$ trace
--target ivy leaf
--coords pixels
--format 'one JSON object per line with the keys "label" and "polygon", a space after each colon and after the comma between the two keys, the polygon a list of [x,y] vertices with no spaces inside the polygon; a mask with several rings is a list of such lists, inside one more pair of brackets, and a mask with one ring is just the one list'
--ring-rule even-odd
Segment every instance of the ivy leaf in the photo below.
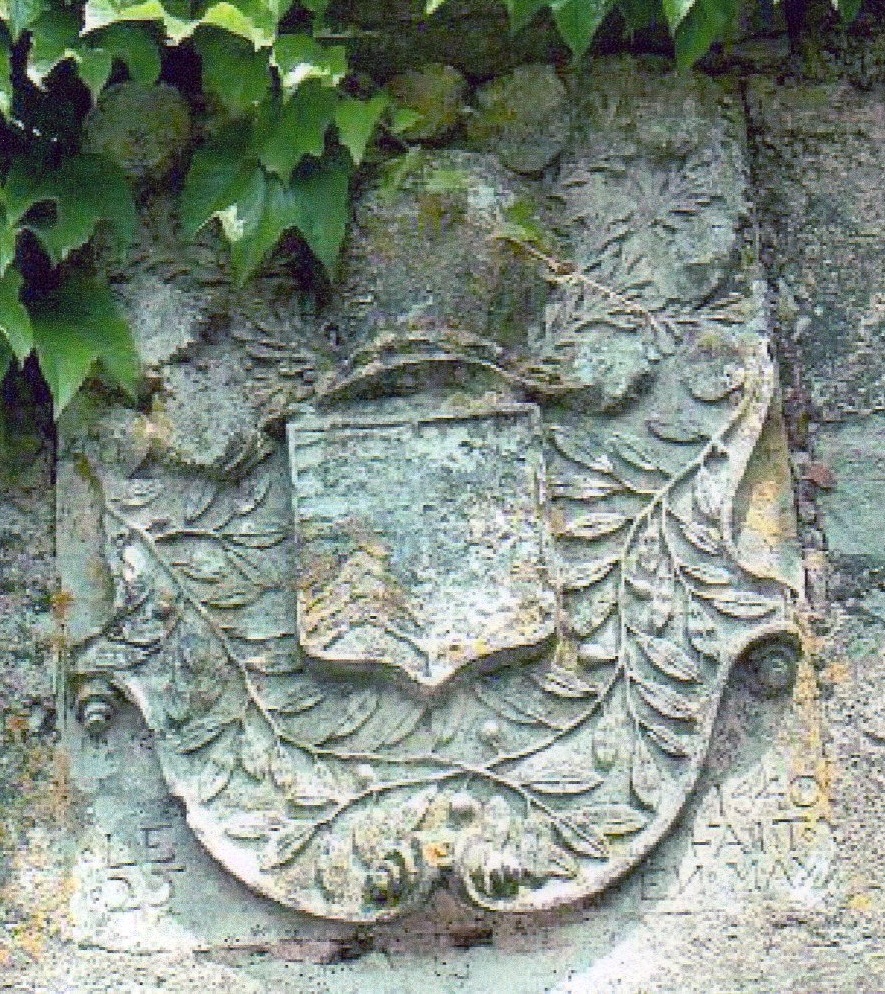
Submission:
{"label": "ivy leaf", "polygon": [[363,158],[369,140],[382,114],[389,104],[388,98],[381,94],[365,101],[346,96],[341,99],[334,111],[334,119],[338,132],[340,141],[348,150],[355,165],[359,165]]}
{"label": "ivy leaf", "polygon": [[122,171],[107,159],[96,155],[78,155],[64,162],[59,169],[42,177],[33,167],[24,164],[14,167],[7,181],[7,206],[14,219],[21,218],[32,205],[44,201],[55,201],[57,215],[54,222],[42,222],[25,225],[37,235],[53,262],[57,264],[90,239],[100,221],[109,222],[122,241],[128,243],[133,240],[137,220],[134,202],[128,183]]}
{"label": "ivy leaf", "polygon": [[447,1],[445,0],[427,0],[425,7],[425,14],[429,16],[433,14],[437,10]]}
{"label": "ivy leaf", "polygon": [[[18,229],[12,225],[0,223],[0,277],[4,276],[10,264],[14,261],[17,241]],[[0,197],[1,199],[4,191],[0,190]]]}
{"label": "ivy leaf", "polygon": [[0,41],[0,117],[7,120],[11,112],[13,90],[12,92],[10,50],[4,39]]}
{"label": "ivy leaf", "polygon": [[833,0],[833,4],[841,15],[843,22],[848,23],[852,22],[857,16],[862,5],[863,0]]}
{"label": "ivy leaf", "polygon": [[30,317],[20,298],[20,292],[23,282],[22,276],[17,269],[9,267],[0,280],[0,340],[11,352],[19,362],[23,362],[33,347],[33,330]]}
{"label": "ivy leaf", "polygon": [[255,49],[270,47],[276,38],[277,17],[275,9],[259,2],[249,2],[249,0],[239,0],[236,5],[225,0],[211,5],[196,23],[220,28],[251,42]]}
{"label": "ivy leaf", "polygon": [[289,191],[292,218],[301,235],[314,255],[318,258],[331,276],[345,235],[349,208],[349,186],[350,170],[345,164],[333,161],[321,164],[307,175],[296,179]]}
{"label": "ivy leaf", "polygon": [[268,93],[271,83],[270,71],[266,52],[256,52],[243,40],[224,32],[199,30],[195,38],[195,45],[201,57],[204,89],[216,96],[228,112],[237,115],[260,103]]}
{"label": "ivy leaf", "polygon": [[255,181],[254,174],[261,171],[256,163],[242,159],[247,139],[241,129],[229,129],[218,141],[197,151],[194,155],[185,183],[181,199],[181,219],[185,235],[191,238],[210,220],[220,212],[238,201]]}
{"label": "ivy leaf", "polygon": [[37,86],[41,88],[46,77],[60,62],[75,55],[79,46],[79,20],[74,14],[60,11],[50,11],[39,18],[35,25],[28,56],[27,69],[27,76]]}
{"label": "ivy leaf", "polygon": [[553,0],[550,5],[554,20],[563,39],[569,47],[575,60],[580,59],[586,51],[599,27],[612,8],[613,0]]}
{"label": "ivy leaf", "polygon": [[338,99],[337,92],[324,87],[315,80],[302,86],[280,109],[275,104],[265,103],[256,126],[256,150],[258,158],[268,171],[286,181],[306,154],[321,157],[325,149],[325,134],[332,122]]}
{"label": "ivy leaf", "polygon": [[279,70],[281,83],[284,93],[293,94],[306,80],[315,79],[326,87],[335,87],[344,77],[347,71],[347,51],[341,46],[323,46],[310,36],[303,34],[286,34],[278,37],[273,46],[272,63]]}
{"label": "ivy leaf", "polygon": [[511,31],[515,33],[527,25],[535,16],[542,7],[546,6],[547,0],[504,0],[509,16]]}
{"label": "ivy leaf", "polygon": [[131,79],[145,85],[152,85],[157,81],[161,70],[161,60],[157,44],[151,32],[144,24],[113,24],[89,39],[95,46],[108,52],[125,65]]}
{"label": "ivy leaf", "polygon": [[56,415],[64,409],[96,364],[100,365],[115,383],[134,396],[139,371],[137,351],[129,327],[117,308],[107,287],[77,278],[66,284],[54,295],[32,309],[31,316],[34,340],[40,367],[52,394]]}
{"label": "ivy leaf", "polygon": [[42,16],[33,28],[31,45],[28,56],[27,76],[36,86],[42,87],[46,78],[58,64],[68,59],[76,61],[79,75],[95,99],[108,80],[115,60],[123,61],[132,79],[149,85],[156,81],[160,72],[160,59],[156,44],[149,31],[143,25],[127,24],[114,24],[86,38],[81,38],[79,19],[74,15],[54,10]]}
{"label": "ivy leaf", "polygon": [[0,0],[0,18],[8,27],[13,42],[17,41],[23,32],[29,28],[37,21],[44,9],[43,0]]}
{"label": "ivy leaf", "polygon": [[672,35],[673,35],[686,16],[695,4],[696,0],[662,0],[662,7]]}
{"label": "ivy leaf", "polygon": [[679,67],[686,70],[707,53],[712,44],[726,37],[735,23],[739,12],[738,0],[696,0],[681,21],[675,35],[676,60]]}
{"label": "ivy leaf", "polygon": [[[0,338],[0,382],[1,384],[14,359],[13,353],[4,338]],[[0,422],[0,427],[2,427],[2,422]]]}
{"label": "ivy leaf", "polygon": [[162,24],[171,43],[175,45],[192,34],[200,21],[190,20],[185,3],[169,3],[165,6],[158,0],[140,0],[134,3],[119,2],[119,0],[87,0],[83,12],[83,33],[87,34],[95,30],[120,22],[157,21]]}

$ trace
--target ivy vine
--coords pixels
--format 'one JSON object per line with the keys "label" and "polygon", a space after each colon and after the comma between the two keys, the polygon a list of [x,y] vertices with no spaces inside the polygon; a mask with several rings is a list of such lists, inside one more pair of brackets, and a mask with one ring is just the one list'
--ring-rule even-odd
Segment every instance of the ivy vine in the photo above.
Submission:
{"label": "ivy vine", "polygon": [[[89,246],[100,228],[124,246],[133,239],[137,222],[132,183],[143,178],[125,155],[88,140],[89,109],[110,100],[112,88],[125,81],[145,87],[178,81],[195,121],[180,202],[183,233],[190,238],[211,222],[217,224],[230,247],[232,277],[241,283],[250,278],[288,230],[296,232],[331,279],[345,234],[352,179],[379,135],[405,136],[416,116],[350,69],[345,41],[352,32],[335,21],[331,0],[105,0],[0,0],[0,377],[34,353],[59,413],[96,368],[118,387],[135,394],[139,365],[132,335],[107,286],[83,275]],[[546,8],[576,60],[584,55],[604,20],[616,15],[629,33],[661,20],[669,27],[678,65],[688,67],[734,30],[741,0],[503,0],[513,32],[528,30]],[[199,69],[199,80],[169,68],[184,52]],[[161,147],[176,122],[157,115],[155,140]],[[861,0],[832,0],[845,19],[856,16]],[[425,16],[433,17],[447,0],[426,0]]]}

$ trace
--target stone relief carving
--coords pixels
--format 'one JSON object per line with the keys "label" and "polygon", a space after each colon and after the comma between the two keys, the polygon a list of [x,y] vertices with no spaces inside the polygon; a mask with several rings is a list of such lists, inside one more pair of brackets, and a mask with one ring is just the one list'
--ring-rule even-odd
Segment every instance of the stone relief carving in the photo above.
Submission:
{"label": "stone relief carving", "polygon": [[[692,231],[717,197],[709,186],[717,163],[676,156],[676,169],[644,168],[623,151],[620,158],[564,163],[562,196],[575,229],[576,264],[563,267],[531,245],[552,286],[537,327],[522,345],[503,346],[491,335],[428,316],[398,324],[381,318],[345,361],[307,355],[266,333],[248,340],[250,355],[318,371],[293,394],[259,381],[266,415],[239,454],[199,471],[146,453],[127,467],[85,434],[70,430],[64,464],[88,491],[96,524],[91,569],[100,575],[102,607],[72,642],[70,680],[93,688],[101,676],[135,702],[155,735],[165,777],[205,847],[240,880],[284,905],[329,918],[373,922],[419,907],[438,886],[451,886],[476,905],[496,911],[531,911],[598,893],[637,864],[672,825],[699,775],[728,673],[743,652],[769,638],[793,653],[793,593],[770,569],[739,552],[735,501],[776,387],[757,297],[723,287],[722,269],[733,244],[694,246],[715,258],[700,279],[690,259],[679,271],[677,304],[660,261],[639,250],[635,224],[653,228],[656,253],[684,220]],[[72,587],[88,555],[74,550],[62,566]],[[655,198],[630,191],[635,183],[653,184]],[[104,713],[94,692],[87,722]],[[75,489],[60,488],[61,515]],[[599,207],[590,219],[577,201]],[[702,292],[684,293],[689,276]]]}

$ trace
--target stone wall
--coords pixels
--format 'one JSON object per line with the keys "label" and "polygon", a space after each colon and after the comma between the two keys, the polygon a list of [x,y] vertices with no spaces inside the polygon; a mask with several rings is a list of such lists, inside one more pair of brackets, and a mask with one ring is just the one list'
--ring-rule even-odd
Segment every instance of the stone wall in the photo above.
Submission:
{"label": "stone wall", "polygon": [[[564,75],[581,111],[572,117],[549,71],[539,70],[551,103],[543,121],[496,115],[496,101],[520,99],[512,78],[468,94],[475,112],[428,146],[422,175],[403,188],[361,195],[341,290],[319,313],[300,296],[282,255],[242,296],[230,292],[216,245],[180,246],[159,202],[150,207],[134,262],[110,273],[143,341],[149,396],[136,410],[98,393],[84,397],[60,428],[58,463],[46,412],[23,379],[7,385],[22,415],[4,455],[0,533],[0,638],[3,650],[0,803],[0,990],[21,991],[477,991],[876,991],[885,989],[885,844],[881,830],[885,791],[885,671],[882,659],[885,551],[876,520],[885,420],[880,342],[885,330],[885,95],[872,57],[859,69],[855,57],[828,82],[779,77],[746,60],[717,78],[675,79],[658,63],[599,62],[588,77]],[[108,577],[94,557],[96,487],[65,455],[77,451],[125,476],[152,459],[169,478],[248,479],[249,466],[281,458],[283,424],[342,358],[355,353],[383,366],[385,330],[427,331],[462,321],[477,337],[457,345],[512,376],[526,372],[509,358],[541,341],[556,292],[533,259],[490,238],[528,202],[539,250],[595,273],[594,212],[625,217],[649,307],[678,298],[701,307],[726,290],[756,304],[752,321],[775,341],[784,420],[775,404],[737,500],[745,551],[771,550],[769,572],[806,591],[798,615],[805,651],[794,679],[779,687],[749,666],[736,666],[719,705],[702,772],[675,824],[636,869],[596,897],[528,917],[466,909],[442,892],[425,911],[390,924],[330,927],[252,892],[201,848],[162,776],[163,736],[154,737],[136,705],[121,700],[105,737],[90,741],[63,695],[70,640],[90,646],[109,601]],[[594,416],[619,416],[651,379],[648,356],[599,332],[594,353],[569,352],[567,375],[579,378]],[[698,155],[705,202],[698,209],[678,184],[690,157]],[[790,458],[797,518],[782,485]],[[626,175],[598,168],[620,156],[632,166]],[[54,529],[56,464],[62,496],[58,536]],[[508,69],[493,52],[480,78]],[[833,74],[832,53],[821,54],[815,71]],[[457,384],[464,393],[487,388],[482,378]],[[435,48],[419,54],[455,62],[455,54]],[[57,541],[63,581],[60,594],[53,551]],[[409,67],[394,51],[390,71]],[[480,338],[501,350],[480,355]]]}

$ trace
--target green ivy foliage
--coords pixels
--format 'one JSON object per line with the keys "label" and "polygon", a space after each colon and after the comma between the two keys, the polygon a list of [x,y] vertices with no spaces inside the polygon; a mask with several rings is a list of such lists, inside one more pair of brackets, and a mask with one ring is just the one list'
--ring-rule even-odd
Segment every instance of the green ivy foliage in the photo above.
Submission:
{"label": "green ivy foliage", "polygon": [[[201,76],[184,87],[196,118],[179,208],[185,237],[194,237],[205,225],[216,224],[229,245],[233,278],[241,284],[257,271],[285,232],[296,231],[331,279],[346,230],[352,179],[379,132],[394,137],[416,122],[414,114],[350,75],[347,48],[328,41],[329,0],[85,0],[0,0],[0,375],[34,353],[59,413],[89,376],[98,373],[134,396],[139,378],[134,340],[107,287],[88,276],[88,247],[100,227],[124,246],[134,238],[137,220],[132,186],[141,177],[103,145],[96,151],[83,127],[89,112],[116,84],[127,80],[148,88],[159,82],[174,50],[188,49]],[[688,68],[734,29],[741,0],[503,0],[513,32],[528,30],[546,8],[576,61],[585,54],[602,22],[615,12],[631,32],[663,19],[670,28],[678,65]],[[833,0],[846,18],[856,15],[860,0]],[[447,0],[426,0],[426,16],[432,17]]]}

